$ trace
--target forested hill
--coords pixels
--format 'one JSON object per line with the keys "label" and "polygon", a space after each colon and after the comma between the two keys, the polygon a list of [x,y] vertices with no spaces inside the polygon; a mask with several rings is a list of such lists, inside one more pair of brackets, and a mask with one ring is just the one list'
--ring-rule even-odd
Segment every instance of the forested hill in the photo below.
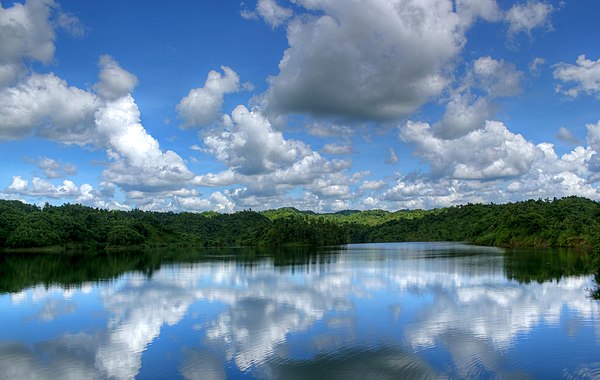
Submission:
{"label": "forested hill", "polygon": [[162,246],[263,246],[286,245],[336,245],[351,242],[424,241],[444,240],[463,241],[486,245],[507,246],[560,246],[600,248],[600,204],[585,198],[568,197],[562,199],[529,201],[498,205],[492,204],[473,204],[430,210],[406,210],[391,212],[380,210],[361,211],[347,210],[336,213],[322,214],[289,208],[259,212],[243,211],[232,214],[220,214],[212,212],[198,213],[145,212],[140,210],[122,211],[96,209],[79,205],[47,206],[41,208],[16,201],[0,200],[0,248],[105,248],[129,246],[157,247]]}

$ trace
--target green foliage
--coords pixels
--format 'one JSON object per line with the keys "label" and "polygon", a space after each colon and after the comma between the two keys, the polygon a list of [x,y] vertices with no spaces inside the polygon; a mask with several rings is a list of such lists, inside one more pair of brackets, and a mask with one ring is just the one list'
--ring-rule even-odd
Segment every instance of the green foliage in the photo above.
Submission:
{"label": "green foliage", "polygon": [[507,246],[570,247],[592,248],[600,253],[600,204],[585,198],[568,197],[554,200],[536,200],[498,205],[471,204],[432,210],[402,210],[395,212],[380,210],[361,211],[349,210],[326,214],[317,214],[311,211],[300,211],[294,208],[284,208],[257,213],[249,210],[230,214],[220,214],[212,212],[198,213],[147,212],[140,210],[124,211],[96,209],[79,205],[67,204],[59,207],[47,205],[42,209],[15,201],[0,201],[0,248],[29,248],[54,246],[69,248],[114,248],[132,246],[159,247],[210,247],[307,245],[318,246],[365,242],[408,241],[463,241],[486,245]]}
{"label": "green foliage", "polygon": [[112,226],[108,232],[107,237],[107,242],[109,245],[120,246],[126,246],[137,245],[141,244],[145,240],[144,236],[131,226],[124,223],[119,223]]}
{"label": "green foliage", "polygon": [[347,240],[345,230],[339,225],[322,217],[316,218],[310,218],[300,215],[288,215],[274,220],[269,228],[263,236],[260,242],[261,245],[310,245],[319,246],[344,244]]}
{"label": "green foliage", "polygon": [[45,212],[36,212],[26,215],[15,229],[10,234],[6,241],[6,245],[10,247],[42,247],[60,244],[64,236],[64,232],[60,225],[60,220]]}

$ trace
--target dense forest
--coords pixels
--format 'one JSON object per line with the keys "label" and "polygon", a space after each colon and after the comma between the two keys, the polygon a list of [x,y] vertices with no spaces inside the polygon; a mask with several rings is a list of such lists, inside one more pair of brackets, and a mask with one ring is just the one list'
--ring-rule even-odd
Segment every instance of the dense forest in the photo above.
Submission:
{"label": "dense forest", "polygon": [[223,247],[246,246],[319,246],[363,242],[411,241],[462,241],[485,245],[547,247],[579,247],[600,250],[600,203],[579,197],[567,197],[553,200],[534,200],[505,204],[471,204],[431,210],[404,210],[393,212],[378,210],[362,211],[348,210],[335,213],[321,214],[288,208],[260,212],[242,211],[233,214],[156,212],[137,210],[128,211],[106,210],[71,204],[39,207],[16,201],[0,200],[0,249],[14,250],[51,248],[55,250],[82,249],[116,249],[122,247]]}

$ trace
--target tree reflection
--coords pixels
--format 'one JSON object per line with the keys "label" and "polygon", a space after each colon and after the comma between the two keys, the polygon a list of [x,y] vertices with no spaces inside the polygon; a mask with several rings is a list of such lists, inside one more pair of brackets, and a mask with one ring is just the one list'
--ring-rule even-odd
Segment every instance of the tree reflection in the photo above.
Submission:
{"label": "tree reflection", "polygon": [[589,298],[596,300],[600,300],[600,266],[596,271],[593,276],[593,280],[594,286],[590,290]]}

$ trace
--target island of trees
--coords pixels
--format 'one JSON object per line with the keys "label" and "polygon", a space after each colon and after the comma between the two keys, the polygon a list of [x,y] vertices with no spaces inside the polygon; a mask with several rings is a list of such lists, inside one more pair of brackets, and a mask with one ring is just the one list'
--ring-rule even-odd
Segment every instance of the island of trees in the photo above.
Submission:
{"label": "island of trees", "polygon": [[122,247],[204,247],[265,246],[319,246],[366,242],[441,241],[461,241],[484,245],[506,246],[557,247],[580,247],[600,251],[600,203],[580,197],[568,197],[560,199],[533,200],[504,204],[470,204],[430,210],[403,210],[392,212],[381,210],[360,211],[352,210],[323,214],[289,208],[256,212],[247,210],[230,214],[219,214],[214,212],[192,213],[155,212],[138,210],[124,211],[98,209],[75,204],[35,206],[16,201],[0,200],[0,250],[52,249],[57,251],[91,249],[118,249]]}

